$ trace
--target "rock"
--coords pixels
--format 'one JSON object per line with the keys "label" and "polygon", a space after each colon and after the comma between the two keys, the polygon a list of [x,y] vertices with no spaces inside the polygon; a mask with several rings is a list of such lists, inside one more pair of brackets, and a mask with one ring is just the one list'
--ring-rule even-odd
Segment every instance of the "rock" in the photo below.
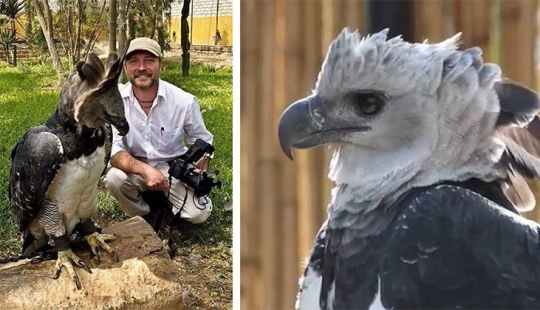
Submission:
{"label": "rock", "polygon": [[64,267],[58,280],[52,279],[55,261],[48,261],[32,265],[28,259],[0,266],[0,309],[183,309],[182,285],[178,283],[179,273],[155,232],[141,217],[135,217],[105,229],[102,233],[113,233],[120,236],[109,244],[118,252],[120,262],[115,262],[109,254],[102,250],[101,263],[97,264],[96,258],[91,256],[88,248],[73,248],[75,253],[89,265],[93,273],[89,273],[80,268],[75,268],[83,288],[78,290]]}
{"label": "rock", "polygon": [[224,208],[226,212],[227,211],[232,211],[233,209],[233,204],[232,200],[230,201],[226,204]]}

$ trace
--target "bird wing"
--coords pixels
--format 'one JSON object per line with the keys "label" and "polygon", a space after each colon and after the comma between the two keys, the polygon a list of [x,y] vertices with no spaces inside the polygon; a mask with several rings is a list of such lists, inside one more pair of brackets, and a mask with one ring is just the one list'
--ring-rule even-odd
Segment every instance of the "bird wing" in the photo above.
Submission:
{"label": "bird wing", "polygon": [[420,195],[401,213],[387,230],[393,235],[383,242],[388,245],[380,265],[380,278],[383,304],[388,308],[540,308],[540,246],[539,225],[504,209],[485,198],[466,189],[454,186],[444,185],[428,189]]}
{"label": "bird wing", "polygon": [[323,260],[325,255],[327,222],[324,222],[316,236],[315,241],[311,249],[308,262],[305,267],[303,275],[300,281],[300,285],[295,307],[295,309],[300,310],[319,309],[320,307],[319,303],[323,268],[324,264]]}
{"label": "bird wing", "polygon": [[17,223],[20,231],[24,231],[32,221],[36,218],[39,213],[49,187],[61,167],[64,160],[63,148],[61,142],[57,136],[49,132],[48,128],[44,126],[39,126],[31,129],[20,139],[13,149],[11,153],[12,164],[10,173],[9,190],[10,203],[16,216]]}
{"label": "bird wing", "polygon": [[536,92],[524,86],[509,80],[495,83],[494,87],[499,98],[500,106],[500,112],[497,123],[497,136],[503,140],[507,146],[506,151],[502,158],[502,162],[508,165],[510,170],[506,182],[508,186],[503,189],[507,197],[519,211],[530,211],[536,204],[535,197],[525,179],[540,179],[540,120],[536,114],[540,109],[540,98]]}
{"label": "bird wing", "polygon": [[506,143],[506,150],[501,159],[502,162],[509,166],[511,171],[507,182],[509,187],[505,189],[505,193],[511,201],[512,200],[519,211],[529,211],[533,209],[536,203],[534,195],[531,190],[525,179],[532,180],[540,180],[540,140],[538,136],[540,132],[540,121],[536,115],[527,128],[512,127],[499,131],[500,138]]}
{"label": "bird wing", "polygon": [[[466,309],[479,308],[540,308],[540,225],[505,209],[473,191],[454,185],[441,185],[419,190],[393,207],[398,210],[392,222],[378,235],[362,236],[363,227],[350,227],[346,229],[339,229],[323,226],[314,246],[304,277],[311,275],[311,280],[316,279],[314,287],[309,287],[305,278],[298,297],[299,309],[307,309],[306,305],[315,305],[310,308],[367,309],[375,305],[386,308],[433,309],[460,308]],[[318,290],[319,294],[305,294]],[[320,251],[325,251],[322,259]]]}

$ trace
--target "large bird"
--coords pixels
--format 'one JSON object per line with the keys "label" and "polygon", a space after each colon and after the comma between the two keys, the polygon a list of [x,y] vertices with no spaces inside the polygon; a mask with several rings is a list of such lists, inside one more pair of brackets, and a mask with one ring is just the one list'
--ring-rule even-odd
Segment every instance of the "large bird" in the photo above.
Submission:
{"label": "large bird", "polygon": [[529,190],[523,179],[540,176],[539,161],[519,137],[534,137],[537,129],[526,127],[531,122],[538,122],[536,115],[540,107],[539,95],[525,87],[501,78],[501,69],[496,65],[483,62],[480,48],[458,49],[459,35],[437,44],[404,42],[400,37],[387,39],[387,30],[362,38],[357,33],[345,29],[330,46],[313,93],[289,106],[281,116],[278,132],[281,148],[292,159],[292,148],[309,148],[328,144],[333,151],[328,177],[336,184],[327,211],[328,217],[318,233],[302,278],[296,305],[297,309],[385,309],[472,308],[493,309],[540,308],[540,225],[519,216],[520,204],[531,204],[518,197]]}
{"label": "large bird", "polygon": [[115,236],[100,234],[91,217],[97,212],[97,203],[98,181],[105,169],[110,155],[111,143],[111,125],[115,126],[121,135],[125,135],[130,128],[124,115],[123,101],[118,90],[118,78],[121,72],[123,59],[119,59],[115,52],[109,54],[106,68],[94,53],[89,53],[87,61],[77,63],[76,72],[70,75],[63,86],[56,110],[43,125],[32,128],[25,133],[12,150],[11,156],[12,162],[9,187],[10,202],[15,215],[19,230],[23,233],[22,257],[31,257],[50,243],[59,251],[53,277],[58,278],[64,265],[79,290],[82,286],[73,265],[79,266],[91,273],[90,267],[70,249],[70,239],[75,231],[85,238],[94,254],[100,259],[100,248],[106,250],[118,261],[117,253],[105,242],[111,240]]}

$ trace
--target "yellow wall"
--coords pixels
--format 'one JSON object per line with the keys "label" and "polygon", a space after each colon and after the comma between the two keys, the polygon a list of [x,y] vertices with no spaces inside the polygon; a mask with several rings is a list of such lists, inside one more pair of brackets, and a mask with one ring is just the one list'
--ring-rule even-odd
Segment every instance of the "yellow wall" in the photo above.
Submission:
{"label": "yellow wall", "polygon": [[[188,22],[190,25],[190,30],[193,31],[191,44],[196,45],[214,45],[214,38],[216,26],[216,17],[193,17],[193,27],[191,24],[191,17],[188,17]],[[233,23],[232,16],[221,16],[218,20],[218,26],[222,39],[218,45],[222,45],[233,46],[233,33],[232,29]],[[180,44],[180,18],[173,17],[171,20],[170,39],[172,43]],[[176,40],[175,42],[172,35],[173,31],[176,31]]]}
{"label": "yellow wall", "polygon": [[[214,17],[193,17],[193,28],[191,24],[191,17],[188,17],[188,23],[190,24],[190,28],[193,32],[192,37],[192,44],[197,45],[214,45],[214,41],[216,18]],[[233,16],[220,16],[218,22],[218,27],[221,34],[222,40],[218,45],[233,46]],[[180,18],[171,18],[171,27],[169,33],[171,42],[173,43],[180,44]],[[105,42],[108,38],[107,31],[102,31],[98,39]],[[17,32],[21,37],[25,33],[24,28],[17,23],[16,26]],[[18,19],[23,26],[25,22],[25,16],[20,16]],[[174,42],[172,34],[176,30],[176,42]],[[5,26],[8,30],[10,26],[8,22]],[[34,24],[33,27],[39,27],[39,24]]]}

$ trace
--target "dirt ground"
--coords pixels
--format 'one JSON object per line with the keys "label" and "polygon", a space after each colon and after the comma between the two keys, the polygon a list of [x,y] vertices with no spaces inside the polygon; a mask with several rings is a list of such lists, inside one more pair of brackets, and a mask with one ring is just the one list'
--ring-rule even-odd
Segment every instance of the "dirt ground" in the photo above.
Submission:
{"label": "dirt ground", "polygon": [[[232,67],[233,63],[233,57],[232,53],[224,53],[218,54],[196,51],[191,49],[190,54],[190,58],[192,62],[199,62],[211,65],[217,68],[224,67]],[[104,41],[102,42],[97,42],[94,47],[93,51],[106,58],[108,49],[108,42]],[[181,49],[173,49],[173,50],[165,52],[165,58],[175,60],[181,61],[181,56],[182,52]]]}
{"label": "dirt ground", "polygon": [[[210,54],[202,52],[194,51],[190,51],[190,61],[197,63],[204,63],[213,66],[217,68],[226,67],[232,67],[233,63],[233,57],[231,53],[214,54]],[[165,53],[165,58],[174,60],[181,61],[181,54],[182,54],[181,50],[176,50]]]}

